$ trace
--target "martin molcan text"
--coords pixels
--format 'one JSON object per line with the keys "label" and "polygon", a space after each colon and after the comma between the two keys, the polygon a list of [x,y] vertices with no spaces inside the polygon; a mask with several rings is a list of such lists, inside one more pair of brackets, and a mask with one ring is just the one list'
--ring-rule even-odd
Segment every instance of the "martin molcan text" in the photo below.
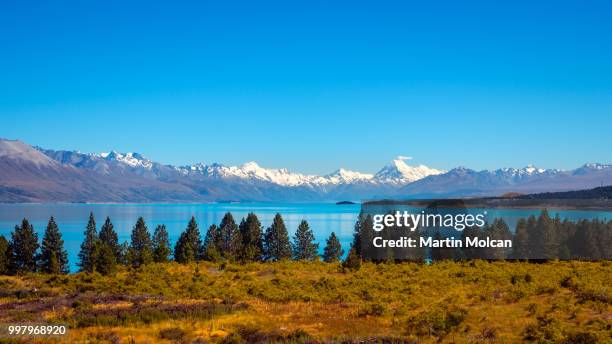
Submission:
{"label": "martin molcan text", "polygon": [[373,246],[377,248],[412,248],[423,247],[434,248],[512,248],[512,240],[492,239],[488,237],[470,237],[463,239],[456,239],[453,237],[440,239],[436,239],[432,237],[420,237],[416,238],[410,237],[399,237],[401,238],[391,240],[380,237],[373,237]]}

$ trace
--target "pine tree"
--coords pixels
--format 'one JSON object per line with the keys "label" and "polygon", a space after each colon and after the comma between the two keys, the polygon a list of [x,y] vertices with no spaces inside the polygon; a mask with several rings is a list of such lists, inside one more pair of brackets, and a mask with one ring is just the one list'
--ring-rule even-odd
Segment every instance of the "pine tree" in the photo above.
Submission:
{"label": "pine tree", "polygon": [[[507,225],[503,219],[499,218],[494,220],[491,226],[489,226],[485,232],[485,236],[487,236],[493,240],[511,240],[512,236]],[[491,259],[498,259],[496,260],[506,259],[510,253],[508,248],[500,247],[490,247],[485,249],[486,254],[486,258]]]}
{"label": "pine tree", "polygon": [[530,215],[527,220],[527,232],[529,240],[529,249],[530,259],[541,259],[543,255],[542,244],[543,246],[543,237],[541,233],[538,228],[538,220],[534,215]]}
{"label": "pine tree", "polygon": [[200,254],[202,251],[201,245],[200,232],[196,221],[194,217],[192,217],[189,222],[186,230],[182,232],[174,248],[174,257],[176,262],[183,263],[187,263],[201,259],[200,258]]}
{"label": "pine tree", "polygon": [[8,274],[9,270],[9,243],[4,236],[0,236],[0,275],[3,275]]}
{"label": "pine tree", "polygon": [[[431,247],[431,257],[432,261],[453,260],[455,257],[455,250],[451,247]],[[436,231],[434,237],[434,241],[439,241],[444,239],[440,231]]]}
{"label": "pine tree", "polygon": [[340,259],[344,252],[338,239],[333,231],[326,242],[326,245],[324,249],[323,258],[324,261],[329,263],[336,262]]}
{"label": "pine tree", "polygon": [[318,260],[318,250],[319,244],[315,242],[313,231],[309,227],[308,221],[302,220],[294,236],[292,247],[293,259],[296,260],[306,260],[311,261]]}
{"label": "pine tree", "polygon": [[157,226],[154,232],[152,241],[153,247],[153,260],[158,263],[168,262],[170,257],[171,251],[170,247],[171,247],[168,236],[168,233],[166,229],[166,226],[162,224]]}
{"label": "pine tree", "polygon": [[[354,227],[353,236],[353,240],[351,246],[351,250],[352,248],[359,257],[363,256],[362,255],[361,253],[362,241],[362,229],[365,218],[365,216],[363,212],[361,212],[358,217],[358,219],[355,224]],[[350,254],[350,249],[349,252]]]}
{"label": "pine tree", "polygon": [[234,260],[238,259],[240,255],[240,251],[242,250],[242,239],[240,236],[240,232],[235,222],[231,213],[227,212],[224,216],[219,226],[220,240],[218,248],[223,258],[227,259]]}
{"label": "pine tree", "polygon": [[81,271],[89,272],[93,272],[95,269],[97,252],[96,252],[99,247],[98,242],[98,238],[94,216],[91,211],[89,218],[87,226],[84,235],[85,237],[83,242],[82,242],[80,251],[78,255],[79,259],[78,265]]}
{"label": "pine tree", "polygon": [[68,273],[68,262],[67,253],[65,249],[61,234],[53,217],[51,217],[49,221],[43,237],[41,248],[41,252],[38,258],[40,270],[45,273],[56,274],[63,274]]}
{"label": "pine tree", "polygon": [[263,232],[261,224],[257,216],[253,213],[249,213],[246,218],[241,221],[239,228],[243,242],[241,259],[245,261],[261,261],[263,258]]}
{"label": "pine tree", "polygon": [[206,234],[205,239],[202,245],[202,250],[201,255],[202,259],[207,261],[216,262],[220,260],[221,258],[219,251],[216,245],[216,238],[220,236],[219,232],[219,228],[213,223],[208,229]]}
{"label": "pine tree", "polygon": [[99,239],[101,243],[107,245],[115,257],[115,261],[118,262],[121,260],[121,248],[118,241],[118,237],[117,233],[114,229],[114,227],[109,217],[107,217],[99,232]]}
{"label": "pine tree", "polygon": [[354,246],[351,246],[351,247],[347,256],[345,260],[343,261],[342,265],[343,269],[347,270],[351,270],[355,271],[360,269],[361,265],[361,260]]}
{"label": "pine tree", "polygon": [[516,259],[527,259],[530,257],[529,248],[529,235],[527,229],[527,221],[523,218],[518,220],[516,227],[513,244],[513,257]]}
{"label": "pine tree", "polygon": [[25,217],[22,222],[21,226],[16,226],[14,232],[10,233],[12,237],[9,245],[10,251],[10,262],[9,260],[10,271],[14,273],[33,272],[37,270],[36,257],[36,253],[39,247],[38,236],[34,231],[33,227]]}
{"label": "pine tree", "polygon": [[277,261],[291,258],[291,247],[287,230],[281,215],[277,213],[274,218],[271,226],[267,228],[265,235],[264,250],[265,259],[271,261]]}
{"label": "pine tree", "polygon": [[110,245],[99,240],[96,244],[97,245],[96,252],[95,270],[103,275],[110,275],[116,271],[117,260],[116,253]]}
{"label": "pine tree", "polygon": [[130,265],[131,260],[132,260],[130,252],[129,243],[125,240],[120,246],[120,251],[121,253],[120,260],[116,263],[121,264],[126,266]]}
{"label": "pine tree", "polygon": [[152,244],[151,238],[143,217],[139,217],[136,224],[132,230],[130,246],[131,264],[132,266],[137,267],[151,263],[153,261]]}
{"label": "pine tree", "polygon": [[539,255],[534,258],[540,259],[546,259],[548,260],[558,258],[558,252],[559,244],[557,240],[556,230],[554,225],[554,221],[550,217],[547,210],[543,209],[538,219],[536,230],[538,232],[537,241],[535,241],[539,244],[538,251]]}

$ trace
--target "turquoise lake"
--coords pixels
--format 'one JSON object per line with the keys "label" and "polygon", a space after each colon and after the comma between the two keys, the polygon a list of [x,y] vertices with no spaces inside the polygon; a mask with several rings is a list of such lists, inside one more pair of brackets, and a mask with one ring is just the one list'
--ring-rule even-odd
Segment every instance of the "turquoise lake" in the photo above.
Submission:
{"label": "turquoise lake", "polygon": [[[129,240],[132,228],[139,216],[144,218],[151,233],[158,224],[165,224],[173,244],[185,228],[191,216],[195,216],[203,237],[210,224],[218,224],[226,212],[231,212],[237,223],[250,212],[256,213],[264,227],[269,226],[276,212],[282,215],[291,236],[302,219],[308,220],[322,251],[325,240],[332,231],[337,234],[346,252],[352,239],[354,225],[360,211],[360,205],[337,205],[333,203],[242,203],[234,204],[216,203],[214,204],[0,204],[0,234],[9,239],[11,231],[25,217],[30,221],[41,239],[50,216],[54,216],[63,236],[69,256],[71,271],[76,271],[76,260],[89,214],[93,211],[98,229],[109,215],[121,242]],[[487,218],[503,217],[513,230],[517,219],[532,214],[538,215],[539,210],[489,209]],[[551,210],[551,217],[558,213],[561,217],[575,220],[583,218],[612,219],[612,212],[603,211]]]}

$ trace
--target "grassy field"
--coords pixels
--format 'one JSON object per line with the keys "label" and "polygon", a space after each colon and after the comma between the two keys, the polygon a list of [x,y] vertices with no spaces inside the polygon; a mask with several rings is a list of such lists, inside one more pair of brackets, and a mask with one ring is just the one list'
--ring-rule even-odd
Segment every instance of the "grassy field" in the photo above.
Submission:
{"label": "grassy field", "polygon": [[[287,262],[239,265],[203,263],[189,265],[153,264],[137,270],[121,270],[114,276],[105,277],[98,274],[0,276],[0,323],[37,322],[66,324],[70,326],[68,335],[55,341],[70,343],[206,343],[281,342],[298,343],[321,342],[438,342],[461,343],[487,342],[588,343],[610,342],[612,335],[612,262],[553,262],[542,264],[506,262],[469,261],[465,262],[442,262],[431,265],[411,264],[380,264],[364,263],[358,272],[343,272],[339,264]],[[50,339],[28,340],[43,343]]]}

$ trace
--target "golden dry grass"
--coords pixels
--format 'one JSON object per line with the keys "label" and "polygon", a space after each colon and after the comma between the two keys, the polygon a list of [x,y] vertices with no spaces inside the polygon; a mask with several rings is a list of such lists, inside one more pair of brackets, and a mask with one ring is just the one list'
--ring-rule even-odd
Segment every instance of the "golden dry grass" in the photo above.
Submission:
{"label": "golden dry grass", "polygon": [[338,264],[292,262],[237,264],[200,263],[196,265],[156,264],[137,270],[120,270],[115,276],[85,275],[54,276],[35,274],[17,277],[0,276],[0,323],[30,321],[66,323],[71,326],[69,335],[56,341],[68,343],[92,343],[293,342],[357,342],[361,340],[400,342],[437,342],[460,343],[487,342],[509,343],[531,341],[540,343],[605,342],[612,336],[612,264],[608,262],[551,262],[544,263],[470,261],[466,262],[443,262],[431,265],[413,264],[364,264],[358,272],[343,272]]}

